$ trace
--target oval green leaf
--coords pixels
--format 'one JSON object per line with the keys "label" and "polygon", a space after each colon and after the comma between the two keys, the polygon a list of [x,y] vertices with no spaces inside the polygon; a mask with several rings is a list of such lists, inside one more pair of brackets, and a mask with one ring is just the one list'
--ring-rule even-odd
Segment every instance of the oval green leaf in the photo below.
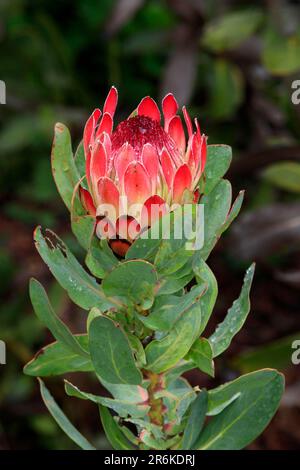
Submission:
{"label": "oval green leaf", "polygon": [[132,350],[127,337],[121,327],[116,325],[113,321],[103,316],[93,318],[89,328],[89,348],[92,362],[96,372],[100,378],[113,384],[125,384],[140,385],[142,382],[142,375],[138,368],[136,367]]}
{"label": "oval green leaf", "polygon": [[236,399],[219,414],[213,417],[204,429],[196,443],[193,447],[199,450],[237,450],[242,449],[254,440],[257,436],[261,434],[272,418],[278,407],[284,388],[284,377],[276,371],[271,369],[258,371],[241,377],[234,381],[221,386],[214,390],[209,392],[209,401],[225,401],[240,393]]}

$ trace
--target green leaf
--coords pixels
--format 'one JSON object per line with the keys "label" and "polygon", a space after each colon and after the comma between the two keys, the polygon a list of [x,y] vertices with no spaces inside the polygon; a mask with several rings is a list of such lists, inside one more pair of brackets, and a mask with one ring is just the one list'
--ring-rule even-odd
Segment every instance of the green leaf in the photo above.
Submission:
{"label": "green leaf", "polygon": [[[241,395],[241,391],[234,394],[229,397],[226,395],[223,396],[222,394],[216,394],[216,396],[213,395],[214,390],[210,391],[210,392],[208,404],[207,416],[214,416],[219,414],[232,403]],[[219,389],[214,389],[217,390]]]}
{"label": "green leaf", "polygon": [[212,63],[212,68],[210,78],[210,98],[208,106],[209,112],[212,118],[217,119],[227,119],[231,117],[236,113],[244,98],[244,77],[239,67],[228,61],[223,59],[215,59]]}
{"label": "green leaf", "polygon": [[205,182],[204,193],[207,195],[213,190],[216,185],[225,174],[230,166],[232,158],[232,150],[230,146],[226,145],[208,145],[207,150],[207,159],[205,167]]}
{"label": "green leaf", "polygon": [[279,188],[295,193],[300,193],[300,164],[292,161],[285,161],[281,162],[275,163],[267,167],[262,173],[262,177],[273,185]]}
{"label": "green leaf", "polygon": [[144,386],[136,385],[112,384],[101,379],[102,384],[111,394],[114,398],[118,400],[123,400],[126,396],[126,401],[133,404],[136,404],[144,402],[148,399],[148,393]]}
{"label": "green leaf", "polygon": [[63,242],[50,230],[45,230],[45,236],[42,235],[41,227],[37,227],[34,236],[36,248],[44,261],[48,266],[50,270],[59,283],[68,293],[71,299],[78,305],[84,309],[89,310],[93,307],[97,307],[103,311],[107,310],[114,305],[111,300],[106,299],[101,287],[97,284],[96,280],[85,271]]}
{"label": "green leaf", "polygon": [[213,357],[220,355],[223,351],[227,349],[236,333],[240,331],[245,321],[250,310],[250,301],[249,296],[255,268],[255,264],[253,263],[246,272],[241,292],[239,298],[235,300],[232,306],[229,310],[224,320],[217,328],[213,335],[209,337],[209,341],[211,344],[213,352]]}
{"label": "green leaf", "polygon": [[217,298],[218,292],[218,285],[215,277],[213,273],[209,267],[201,257],[198,252],[193,261],[193,271],[196,277],[197,283],[202,285],[206,285],[207,289],[203,296],[202,296],[200,300],[201,310],[201,327],[200,334],[203,332],[206,326],[211,315]]}
{"label": "green leaf", "polygon": [[90,215],[76,215],[73,210],[71,213],[71,225],[72,231],[75,236],[80,244],[85,250],[89,250],[92,238],[94,234],[96,221],[94,217]]}
{"label": "green leaf", "polygon": [[99,408],[102,425],[105,432],[107,438],[115,450],[133,450],[134,448],[125,436],[116,422],[111,415],[109,411],[105,406],[99,405]]}
{"label": "green leaf", "polygon": [[100,404],[113,410],[121,417],[126,417],[130,415],[133,417],[140,418],[144,417],[149,410],[149,406],[145,404],[136,404],[126,401],[126,396],[121,400],[98,396],[93,394],[81,391],[78,387],[65,380],[65,388],[66,392],[69,396],[76,397],[80,399],[87,400],[91,401],[97,404]]}
{"label": "green leaf", "polygon": [[149,328],[154,330],[169,331],[179,319],[182,316],[195,304],[199,302],[199,300],[206,291],[206,286],[204,285],[193,287],[190,292],[180,297],[176,296],[158,296],[148,317],[141,316],[139,317],[143,324]]}
{"label": "green leaf", "polygon": [[71,203],[74,189],[80,178],[75,165],[72,150],[70,133],[66,126],[58,122],[55,127],[55,134],[53,143],[51,160],[52,166],[53,176],[59,192],[68,209],[71,210]]}
{"label": "green leaf", "polygon": [[160,287],[157,293],[157,296],[164,295],[170,295],[176,293],[177,293],[183,289],[193,278],[194,277],[193,273],[192,273],[185,276],[179,278],[175,278],[169,277],[161,280]]}
{"label": "green leaf", "polygon": [[130,343],[131,347],[134,352],[134,353],[137,363],[140,367],[144,366],[146,363],[146,358],[144,348],[140,340],[137,336],[133,334],[127,333],[127,336]]}
{"label": "green leaf", "polygon": [[58,318],[53,310],[48,298],[45,290],[41,284],[35,279],[30,279],[30,296],[35,312],[40,320],[44,323],[51,332],[56,340],[61,342],[75,354],[85,357],[89,357],[89,354],[82,348],[75,335],[73,336],[72,334],[65,324]]}
{"label": "green leaf", "polygon": [[143,308],[146,309],[150,308],[154,300],[154,290],[157,280],[157,275],[154,266],[147,261],[139,260],[131,260],[122,263],[115,267],[104,279],[102,284],[104,293],[108,296],[113,296],[119,298],[126,304],[132,304],[139,305]]}
{"label": "green leaf", "polygon": [[86,161],[84,151],[83,140],[81,140],[76,150],[74,158],[75,165],[77,169],[80,179],[82,179],[82,183],[81,184],[87,189],[86,179],[84,178],[86,174]]}
{"label": "green leaf", "polygon": [[134,418],[128,418],[124,420],[124,421],[135,424],[137,427],[139,432],[142,430],[146,430],[150,432],[154,437],[154,438],[159,440],[163,439],[164,436],[160,426],[157,425],[145,420]]}
{"label": "green leaf", "polygon": [[300,56],[299,52],[300,44],[300,36],[299,32],[289,36],[285,36],[270,27],[265,34],[263,46],[262,59],[264,65],[268,71],[275,75],[281,76],[290,75],[300,70]]}
{"label": "green leaf", "polygon": [[284,381],[283,376],[274,370],[262,370],[254,373],[243,376],[214,390],[209,392],[209,401],[223,401],[228,400],[238,393],[241,394],[219,414],[212,418],[202,432],[193,449],[204,450],[238,450],[243,448],[253,441],[266,427],[277,410],[284,387]]}
{"label": "green leaf", "polygon": [[41,379],[39,379],[40,387],[41,394],[44,402],[50,413],[60,427],[68,436],[75,443],[84,450],[95,450],[95,449],[77,429],[73,425],[58,406],[47,388]]}
{"label": "green leaf", "polygon": [[99,308],[93,307],[90,311],[88,315],[87,322],[87,332],[89,332],[89,329],[90,325],[94,318],[98,317],[104,314],[98,309]]}
{"label": "green leaf", "polygon": [[92,274],[100,279],[104,278],[106,274],[119,264],[118,258],[116,258],[108,244],[107,240],[99,240],[95,235],[92,239],[87,256],[85,261],[87,266]]}
{"label": "green leaf", "polygon": [[197,338],[187,355],[185,359],[193,361],[196,367],[210,376],[214,377],[214,373],[213,352],[210,343],[207,339],[203,338]]}
{"label": "green leaf", "polygon": [[[152,234],[160,233],[159,228],[161,225],[161,219],[151,226],[145,233],[143,238],[141,237],[137,238],[131,245],[126,253],[125,258],[126,260],[139,259],[143,259],[153,263],[155,255],[160,245],[161,241],[158,237],[155,238]],[[166,216],[161,217],[168,217],[168,213]]]}
{"label": "green leaf", "polygon": [[191,449],[193,445],[198,438],[202,430],[204,423],[207,410],[208,402],[208,393],[204,388],[197,396],[197,397],[193,402],[190,407],[189,417],[188,418],[183,435],[183,438],[180,447],[182,449],[187,450]]}
{"label": "green leaf", "polygon": [[147,361],[147,369],[157,373],[163,372],[175,365],[178,361],[184,357],[187,353],[197,337],[199,333],[199,329],[201,324],[201,313],[199,305],[193,307],[181,318],[177,322],[170,332],[161,340],[155,340],[148,344],[145,350]]}
{"label": "green leaf", "polygon": [[183,427],[182,419],[191,404],[196,398],[196,393],[192,386],[188,382],[187,380],[182,377],[180,377],[175,380],[167,384],[165,388],[155,393],[156,398],[162,397],[166,408],[166,415],[168,422],[173,424],[172,429],[170,431],[171,434],[180,433]]}
{"label": "green leaf", "polygon": [[155,256],[154,264],[161,278],[162,277],[166,277],[174,274],[183,268],[194,253],[194,244],[196,236],[198,211],[199,210],[198,206],[190,206],[192,210],[191,214],[187,214],[184,207],[180,207],[173,212],[164,216],[161,220],[162,222],[167,220],[165,216],[169,216],[169,223],[162,227],[161,242],[159,247]]}
{"label": "green leaf", "polygon": [[205,259],[208,257],[222,232],[222,228],[226,220],[230,208],[232,196],[231,184],[226,180],[221,180],[208,195],[206,195],[202,198],[201,203],[204,204],[204,246],[199,252],[201,257]]}
{"label": "green leaf", "polygon": [[214,52],[219,52],[232,49],[238,46],[256,31],[260,24],[263,18],[263,12],[255,7],[250,9],[244,9],[228,13],[220,17],[215,19],[206,25],[202,40],[203,44]]}
{"label": "green leaf", "polygon": [[221,235],[228,228],[238,215],[240,211],[244,198],[245,191],[243,190],[241,191],[240,191],[233,204],[226,218],[225,222],[222,226],[220,232],[219,230],[219,235]]}
{"label": "green leaf", "polygon": [[192,246],[188,251],[186,244],[194,245],[195,233],[196,207],[193,208],[193,212],[190,217],[183,217],[183,208],[179,207],[173,212],[166,214],[162,217],[147,231],[133,243],[126,253],[126,259],[136,259],[141,258],[154,263],[160,274],[165,276],[173,273],[183,267],[192,253]]}
{"label": "green leaf", "polygon": [[300,331],[292,335],[273,341],[255,349],[243,352],[239,355],[233,358],[233,360],[229,362],[234,368],[244,373],[251,372],[261,368],[275,368],[280,370],[284,370],[291,366],[291,346],[294,341],[300,339]]}
{"label": "green leaf", "polygon": [[[94,371],[93,366],[89,358],[76,354],[63,344],[58,342],[54,342],[41,349],[32,360],[25,365],[24,369],[24,373],[31,376],[54,376],[72,372],[85,372]],[[88,348],[88,340],[87,335],[74,335],[83,350]]]}
{"label": "green leaf", "polygon": [[194,363],[191,362],[193,361],[189,361],[181,360],[172,368],[165,373],[165,376],[166,384],[169,385],[184,373],[188,371],[196,368]]}
{"label": "green leaf", "polygon": [[[79,184],[87,189],[85,174],[85,159],[82,141],[77,150],[74,159],[72,153],[71,144],[70,142],[69,151],[64,156],[66,161],[65,166],[70,168],[70,173],[74,176],[68,178],[66,182],[70,184],[69,191],[69,196],[71,197],[68,207],[71,213],[71,225],[72,231],[80,244],[85,250],[88,250],[95,230],[95,226],[96,222],[95,218],[88,214],[82,204],[79,195]],[[60,181],[66,177],[64,169],[59,166]]]}
{"label": "green leaf", "polygon": [[155,439],[152,435],[150,431],[146,430],[144,430],[144,431],[141,435],[140,439],[148,448],[158,450],[164,450],[168,449],[173,446],[180,440],[180,436],[173,436],[172,438],[168,439]]}
{"label": "green leaf", "polygon": [[89,348],[93,364],[97,374],[106,381],[115,384],[126,384],[139,385],[142,381],[142,374],[137,368],[134,361],[133,352],[124,331],[111,320],[103,316],[100,316],[93,319],[90,325],[89,332]]}
{"label": "green leaf", "polygon": [[121,430],[125,437],[130,442],[136,447],[140,446],[139,445],[139,439],[130,429],[125,426],[121,424],[119,424],[119,429]]}

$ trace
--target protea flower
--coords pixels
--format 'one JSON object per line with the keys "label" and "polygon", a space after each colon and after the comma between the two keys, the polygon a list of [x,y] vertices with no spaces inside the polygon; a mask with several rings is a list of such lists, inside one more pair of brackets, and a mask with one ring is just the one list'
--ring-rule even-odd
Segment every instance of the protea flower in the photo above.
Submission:
{"label": "protea flower", "polygon": [[201,134],[197,119],[195,119],[195,129],[185,107],[182,108],[188,139],[186,137],[181,118],[177,113],[178,105],[172,94],[166,95],[162,101],[163,125],[161,121],[161,114],[155,101],[148,96],[142,99],[136,110],[126,119],[113,128],[113,122],[118,96],[116,88],[112,87],[104,104],[103,113],[98,108],[94,111],[86,123],[83,140],[86,162],[86,175],[88,190],[80,188],[81,199],[88,213],[97,217],[97,236],[109,238],[112,249],[118,254],[123,256],[134,239],[160,216],[173,208],[175,204],[197,202],[199,195],[197,187],[205,165],[206,157],[206,137]]}

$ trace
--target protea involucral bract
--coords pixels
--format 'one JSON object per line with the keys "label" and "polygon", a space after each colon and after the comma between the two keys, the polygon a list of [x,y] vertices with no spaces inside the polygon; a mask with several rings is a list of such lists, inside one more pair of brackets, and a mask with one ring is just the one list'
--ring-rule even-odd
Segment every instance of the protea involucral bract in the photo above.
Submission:
{"label": "protea involucral bract", "polygon": [[185,106],[182,110],[186,128],[185,132],[182,120],[178,113],[178,104],[172,94],[166,95],[162,101],[163,123],[160,110],[154,100],[148,96],[142,99],[136,110],[125,120],[121,122],[114,128],[114,118],[118,96],[116,88],[112,87],[106,99],[103,110],[96,109],[89,118],[85,126],[83,140],[86,163],[86,177],[88,190],[80,187],[81,198],[86,210],[98,220],[96,232],[99,238],[108,238],[114,251],[120,255],[124,255],[133,240],[138,237],[142,230],[149,227],[160,216],[173,209],[176,205],[197,202],[199,197],[198,184],[205,166],[207,149],[206,137],[201,134],[197,118],[193,124]]}
{"label": "protea involucral bract", "polygon": [[[243,200],[242,191],[232,205],[231,183],[223,178],[231,160],[231,149],[227,146],[209,146],[205,175],[202,179],[206,158],[206,138],[201,135],[197,121],[193,127],[187,111],[183,108],[184,130],[175,99],[170,93],[162,102],[163,123],[157,106],[151,98],[144,98],[132,115],[113,130],[113,119],[117,103],[117,90],[112,88],[104,105],[103,113],[96,109],[86,124],[83,141],[74,157],[68,128],[61,124],[56,125],[52,159],[53,174],[60,193],[71,214],[73,232],[87,253],[85,260],[89,273],[82,267],[65,244],[53,232],[37,227],[34,234],[36,248],[57,280],[73,302],[89,313],[84,334],[74,335],[55,313],[41,284],[33,279],[30,284],[30,296],[38,317],[50,330],[56,341],[45,347],[24,369],[27,374],[40,377],[76,372],[93,372],[113,398],[84,392],[68,381],[65,386],[68,395],[99,404],[102,424],[113,449],[166,450],[209,450],[240,449],[246,446],[263,431],[278,408],[285,380],[277,371],[269,369],[252,372],[207,392],[202,386],[192,387],[181,374],[195,369],[214,377],[214,360],[227,349],[247,318],[250,308],[249,294],[254,273],[254,264],[247,270],[241,292],[222,321],[211,335],[206,335],[206,327],[218,296],[217,280],[206,261],[216,242],[238,214]],[[44,383],[40,380],[41,393],[47,407],[63,430],[83,449],[95,449],[74,427],[55,402]],[[190,250],[187,245],[188,235],[193,229],[199,206],[192,206],[200,198],[205,217],[199,228],[204,229],[204,244],[200,247],[193,243]],[[106,237],[115,252],[122,256],[136,237],[140,238],[127,253],[125,260],[115,258],[105,242],[99,243],[94,235],[95,227],[98,237]],[[143,235],[154,234],[156,227],[162,228],[155,243],[144,243]],[[176,229],[186,225],[189,232],[177,238]],[[162,227],[169,218],[173,223],[169,233]],[[161,222],[151,225],[164,212],[168,213]],[[82,203],[77,199],[79,184]],[[188,221],[190,208],[194,217]],[[168,211],[174,211],[171,218]]]}

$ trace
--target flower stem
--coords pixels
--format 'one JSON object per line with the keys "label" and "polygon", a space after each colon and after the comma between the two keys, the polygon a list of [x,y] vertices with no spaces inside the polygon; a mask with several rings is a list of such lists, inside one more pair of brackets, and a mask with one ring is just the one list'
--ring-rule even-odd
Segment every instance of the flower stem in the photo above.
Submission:
{"label": "flower stem", "polygon": [[164,415],[164,408],[163,399],[155,397],[156,392],[163,389],[164,383],[164,378],[162,374],[157,374],[150,371],[144,371],[145,375],[145,378],[149,380],[150,382],[148,389],[149,397],[149,401],[150,409],[148,415],[150,419],[151,423],[159,426],[163,426],[164,420],[163,413]]}

